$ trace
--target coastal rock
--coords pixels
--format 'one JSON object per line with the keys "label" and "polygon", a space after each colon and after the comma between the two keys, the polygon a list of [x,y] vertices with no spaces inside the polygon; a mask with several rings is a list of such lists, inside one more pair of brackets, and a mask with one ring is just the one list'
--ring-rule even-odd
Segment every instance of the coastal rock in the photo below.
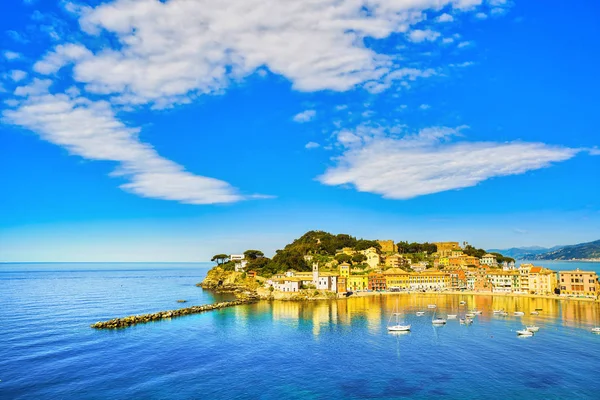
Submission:
{"label": "coastal rock", "polygon": [[127,327],[142,323],[145,323],[162,319],[166,319],[218,309],[252,303],[258,300],[252,297],[249,297],[245,299],[239,299],[234,301],[224,302],[199,306],[194,306],[181,309],[164,311],[151,314],[137,315],[120,318],[116,318],[106,321],[100,321],[91,325],[92,328],[97,329],[114,329]]}

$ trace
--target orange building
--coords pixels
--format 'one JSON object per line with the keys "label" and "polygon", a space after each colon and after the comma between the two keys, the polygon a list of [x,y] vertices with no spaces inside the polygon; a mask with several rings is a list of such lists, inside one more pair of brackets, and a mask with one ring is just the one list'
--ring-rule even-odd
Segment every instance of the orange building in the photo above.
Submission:
{"label": "orange building", "polygon": [[386,290],[386,278],[384,274],[380,273],[370,273],[368,276],[368,289],[373,291]]}

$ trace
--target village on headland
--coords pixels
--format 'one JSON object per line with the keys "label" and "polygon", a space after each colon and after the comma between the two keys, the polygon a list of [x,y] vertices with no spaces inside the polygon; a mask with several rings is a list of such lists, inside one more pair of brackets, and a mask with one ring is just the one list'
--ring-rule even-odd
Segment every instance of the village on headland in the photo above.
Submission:
{"label": "village on headland", "polygon": [[498,253],[489,253],[482,249],[478,249],[465,242],[412,243],[389,240],[372,240],[358,239],[346,234],[333,235],[322,231],[310,231],[278,252],[272,259],[265,257],[263,252],[258,250],[248,250],[242,254],[217,254],[212,259],[218,263],[199,286],[209,289],[218,290],[222,287],[239,287],[254,290],[261,298],[286,299],[334,298],[355,295],[359,296],[388,293],[451,292],[467,293],[527,295],[599,300],[600,284],[596,272],[576,269],[568,271],[554,271],[548,268],[531,264],[522,264],[517,268],[515,260]]}

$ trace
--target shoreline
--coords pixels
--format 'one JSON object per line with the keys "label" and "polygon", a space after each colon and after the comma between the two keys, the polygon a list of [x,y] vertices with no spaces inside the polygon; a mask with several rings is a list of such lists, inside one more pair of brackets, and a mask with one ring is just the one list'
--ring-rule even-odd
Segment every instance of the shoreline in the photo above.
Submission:
{"label": "shoreline", "polygon": [[[476,296],[495,296],[507,298],[507,297],[524,298],[530,298],[549,299],[565,301],[579,301],[595,303],[600,303],[599,299],[588,298],[570,297],[551,295],[522,294],[520,293],[500,293],[486,292],[464,291],[425,292],[395,292],[385,291],[383,292],[357,292],[348,298],[355,297],[365,297],[381,295],[453,295]],[[346,298],[345,296],[340,298]]]}

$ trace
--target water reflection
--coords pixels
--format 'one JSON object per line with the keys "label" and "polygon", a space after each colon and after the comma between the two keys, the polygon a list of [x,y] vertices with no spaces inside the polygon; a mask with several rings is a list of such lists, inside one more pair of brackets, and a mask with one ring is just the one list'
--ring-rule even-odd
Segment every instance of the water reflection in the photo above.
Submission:
{"label": "water reflection", "polygon": [[[482,311],[476,318],[480,323],[498,321],[521,321],[523,325],[551,323],[573,328],[589,329],[600,324],[600,305],[597,303],[539,298],[513,297],[501,295],[486,295],[400,294],[349,298],[329,301],[301,302],[291,302],[279,301],[270,303],[262,302],[255,305],[253,311],[270,312],[274,320],[297,326],[301,324],[311,324],[314,336],[319,335],[322,330],[349,327],[356,329],[363,327],[372,334],[379,334],[384,328],[397,303],[404,319],[410,319],[416,323],[429,323],[434,316],[445,318],[449,314],[455,314],[460,318],[473,311]],[[509,315],[503,316],[492,313],[496,310],[505,310]],[[514,316],[515,311],[524,312],[523,316]],[[423,316],[416,316],[417,311],[425,312]],[[427,307],[432,304],[436,304],[435,310]],[[448,323],[459,323],[455,320],[449,320]],[[539,315],[532,315],[537,310]]]}

